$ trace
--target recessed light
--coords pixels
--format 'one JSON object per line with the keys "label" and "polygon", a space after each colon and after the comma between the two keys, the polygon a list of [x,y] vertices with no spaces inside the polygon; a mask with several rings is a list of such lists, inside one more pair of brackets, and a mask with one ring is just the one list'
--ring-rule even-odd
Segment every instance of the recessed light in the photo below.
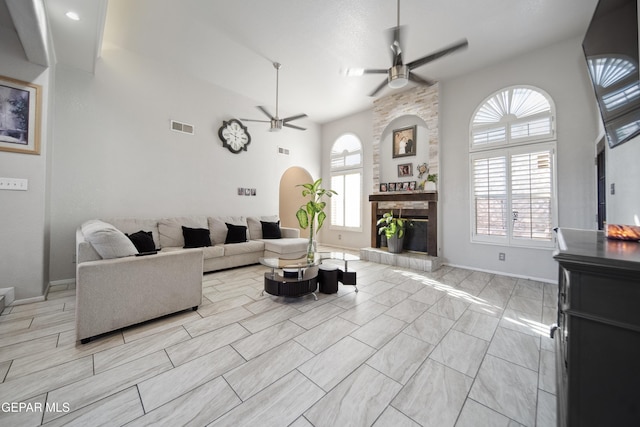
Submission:
{"label": "recessed light", "polygon": [[81,20],[80,19],[79,15],[75,12],[71,11],[69,11],[64,15],[67,17],[72,20],[77,21]]}

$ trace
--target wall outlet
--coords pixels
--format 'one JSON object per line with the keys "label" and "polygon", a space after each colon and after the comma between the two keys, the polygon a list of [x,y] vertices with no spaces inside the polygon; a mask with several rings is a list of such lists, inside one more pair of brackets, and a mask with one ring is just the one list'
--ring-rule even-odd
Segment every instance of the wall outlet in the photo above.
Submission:
{"label": "wall outlet", "polygon": [[499,260],[501,261],[505,261],[506,257],[505,253],[501,253],[503,252],[499,253]]}

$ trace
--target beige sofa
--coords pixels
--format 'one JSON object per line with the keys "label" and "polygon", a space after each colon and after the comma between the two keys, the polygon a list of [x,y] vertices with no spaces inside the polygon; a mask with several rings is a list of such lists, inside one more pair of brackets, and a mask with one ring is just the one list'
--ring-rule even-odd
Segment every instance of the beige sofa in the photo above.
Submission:
{"label": "beige sofa", "polygon": [[[86,342],[94,336],[186,309],[196,309],[202,303],[202,273],[258,263],[260,257],[279,257],[292,259],[304,256],[308,239],[299,238],[299,229],[281,228],[282,239],[263,239],[261,221],[274,221],[274,217],[223,217],[189,216],[157,219],[121,218],[104,220],[104,224],[113,226],[119,234],[132,234],[141,231],[150,232],[158,253],[146,256],[133,256],[138,251],[134,248],[111,259],[103,259],[104,249],[98,251],[89,223],[98,221],[89,221],[76,230],[76,327],[77,339]],[[192,249],[184,249],[183,226],[191,228],[208,228],[212,246]],[[227,223],[246,227],[246,241],[238,243],[225,243],[227,232]],[[123,237],[127,244],[132,243]]]}

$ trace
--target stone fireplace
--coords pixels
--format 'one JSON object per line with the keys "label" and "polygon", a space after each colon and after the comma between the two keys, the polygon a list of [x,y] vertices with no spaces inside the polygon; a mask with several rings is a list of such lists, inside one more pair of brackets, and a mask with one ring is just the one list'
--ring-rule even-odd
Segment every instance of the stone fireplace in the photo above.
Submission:
{"label": "stone fireplace", "polygon": [[[373,116],[374,129],[373,134],[373,193],[368,197],[371,204],[371,248],[361,250],[361,257],[368,260],[429,271],[439,268],[438,249],[438,189],[425,189],[427,173],[418,177],[418,164],[428,164],[428,174],[439,174],[439,133],[438,100],[439,90],[437,84],[430,87],[419,86],[400,93],[394,93],[374,101]],[[413,248],[401,254],[391,254],[380,248],[380,238],[377,233],[376,221],[385,213],[390,211],[404,218],[424,222],[411,231],[418,233],[410,240],[417,241],[418,249]],[[392,145],[393,130],[413,125],[418,129],[415,156],[396,158]],[[382,184],[405,182],[415,182],[417,190],[409,191],[380,191]],[[400,176],[395,169],[410,163],[413,173],[409,176]]]}

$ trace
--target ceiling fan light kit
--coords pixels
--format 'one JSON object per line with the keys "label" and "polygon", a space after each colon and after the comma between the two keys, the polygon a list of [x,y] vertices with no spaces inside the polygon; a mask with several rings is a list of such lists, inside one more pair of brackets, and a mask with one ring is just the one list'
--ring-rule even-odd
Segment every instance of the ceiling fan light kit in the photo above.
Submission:
{"label": "ceiling fan light kit", "polygon": [[280,63],[274,61],[273,65],[276,70],[276,92],[275,115],[271,115],[269,111],[263,106],[257,106],[257,108],[265,114],[270,119],[268,120],[240,119],[245,121],[269,123],[270,125],[269,132],[275,132],[280,131],[283,127],[287,127],[303,131],[307,129],[288,123],[291,121],[302,118],[307,117],[304,113],[281,119],[278,116],[278,105],[279,97],[278,99],[279,85],[279,71],[281,67]]}
{"label": "ceiling fan light kit", "polygon": [[407,85],[409,76],[409,68],[405,65],[395,65],[389,69],[388,74],[388,84],[390,88],[396,89],[401,88]]}
{"label": "ceiling fan light kit", "polygon": [[350,68],[346,70],[346,76],[361,76],[365,74],[387,74],[387,79],[380,84],[369,96],[376,96],[386,85],[393,89],[397,89],[405,87],[410,81],[420,85],[430,86],[436,83],[434,81],[423,78],[413,73],[414,69],[468,46],[467,39],[413,61],[406,64],[403,63],[401,41],[405,39],[403,35],[405,28],[400,26],[400,0],[397,0],[397,25],[388,30],[389,38],[389,45],[392,55],[392,66],[388,69],[360,69]]}

